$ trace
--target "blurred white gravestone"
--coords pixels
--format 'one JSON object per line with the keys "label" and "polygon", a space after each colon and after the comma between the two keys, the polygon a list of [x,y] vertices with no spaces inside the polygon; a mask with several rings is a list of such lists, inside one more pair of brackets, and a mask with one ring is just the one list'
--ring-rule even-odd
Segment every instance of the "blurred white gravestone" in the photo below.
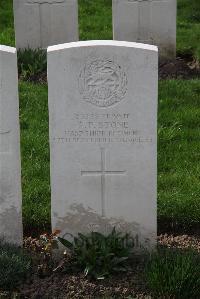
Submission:
{"label": "blurred white gravestone", "polygon": [[78,5],[77,0],[14,0],[15,33],[16,37],[16,47],[21,49],[28,48],[34,49],[41,48],[46,48],[51,45],[59,44],[67,42],[78,41]]}
{"label": "blurred white gravestone", "polygon": [[18,86],[17,61],[16,49],[9,47],[0,45],[0,238],[7,242],[22,245],[22,223],[21,174],[20,149],[19,115]]}
{"label": "blurred white gravestone", "polygon": [[61,230],[61,234],[95,231],[107,233],[115,226],[118,231],[129,232],[138,240],[137,244],[148,245],[155,243],[157,225],[156,208],[156,169],[157,151],[156,147],[157,107],[158,56],[157,47],[127,42],[107,41],[87,41],[48,47],[49,112],[51,163],[52,219],[52,230]]}
{"label": "blurred white gravestone", "polygon": [[174,59],[176,56],[176,20],[177,0],[113,0],[113,36],[115,40],[123,40],[157,45],[159,49],[159,57],[163,60]]}

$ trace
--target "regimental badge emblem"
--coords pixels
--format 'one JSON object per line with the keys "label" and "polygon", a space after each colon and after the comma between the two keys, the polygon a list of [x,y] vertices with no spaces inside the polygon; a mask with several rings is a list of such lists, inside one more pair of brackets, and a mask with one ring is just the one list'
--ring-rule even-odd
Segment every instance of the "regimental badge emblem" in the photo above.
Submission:
{"label": "regimental badge emblem", "polygon": [[127,89],[127,77],[123,69],[116,63],[110,59],[104,58],[95,58],[88,61],[83,68],[80,73],[79,78],[79,90],[84,100],[96,106],[101,107],[109,107],[121,101],[125,96]]}

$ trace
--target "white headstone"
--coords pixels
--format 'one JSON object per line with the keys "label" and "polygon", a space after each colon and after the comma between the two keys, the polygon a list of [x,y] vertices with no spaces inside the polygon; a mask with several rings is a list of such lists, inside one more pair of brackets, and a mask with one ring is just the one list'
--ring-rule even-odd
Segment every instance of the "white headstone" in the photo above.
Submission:
{"label": "white headstone", "polygon": [[176,0],[113,0],[113,35],[115,40],[123,40],[157,45],[159,49],[159,57],[164,60],[168,59],[172,59],[176,57],[176,7],[177,5]]}
{"label": "white headstone", "polygon": [[62,43],[67,42],[78,41],[78,5],[77,0],[14,0],[15,31],[16,39],[16,47],[21,49],[28,48],[34,49],[41,48],[47,48],[48,46]]}
{"label": "white headstone", "polygon": [[15,48],[0,45],[0,239],[4,238],[4,241],[21,245],[22,243],[22,229],[21,192],[20,146],[19,125],[19,111],[18,90],[17,57]]}
{"label": "white headstone", "polygon": [[142,243],[155,240],[156,232],[156,168],[157,152],[156,148],[157,104],[157,83],[158,79],[157,54],[157,47],[135,43],[111,41],[87,41],[48,47],[48,70],[50,130],[51,170],[52,209],[52,228],[61,230],[61,234],[93,231],[108,232],[115,226],[118,231],[129,232]]}

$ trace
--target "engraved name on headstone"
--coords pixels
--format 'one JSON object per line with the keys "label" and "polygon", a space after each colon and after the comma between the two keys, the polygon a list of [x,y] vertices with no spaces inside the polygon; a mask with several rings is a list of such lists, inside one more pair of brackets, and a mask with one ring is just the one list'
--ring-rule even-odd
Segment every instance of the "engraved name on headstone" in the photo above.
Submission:
{"label": "engraved name on headstone", "polygon": [[174,58],[176,55],[176,0],[113,0],[113,33],[114,39],[119,40],[125,40],[144,43],[157,45],[159,48],[159,55],[161,59],[167,59]]}
{"label": "engraved name on headstone", "polygon": [[135,238],[139,240],[138,244],[152,245],[155,241],[156,233],[156,128],[157,120],[157,62],[157,47],[127,42],[107,41],[91,41],[72,43],[49,47],[48,52],[49,113],[51,166],[52,218],[52,229],[61,229],[61,234],[70,233],[87,232],[93,229],[105,233],[110,231],[114,227],[123,232],[130,232]]}
{"label": "engraved name on headstone", "polygon": [[16,30],[16,44],[17,48],[31,48],[35,49],[40,48],[45,48],[50,45],[57,44],[74,41],[78,40],[78,5],[77,0],[14,0],[15,32]]}
{"label": "engraved name on headstone", "polygon": [[20,153],[19,118],[18,84],[17,61],[16,49],[9,47],[0,45],[0,238],[7,242],[22,245],[22,227],[21,178]]}

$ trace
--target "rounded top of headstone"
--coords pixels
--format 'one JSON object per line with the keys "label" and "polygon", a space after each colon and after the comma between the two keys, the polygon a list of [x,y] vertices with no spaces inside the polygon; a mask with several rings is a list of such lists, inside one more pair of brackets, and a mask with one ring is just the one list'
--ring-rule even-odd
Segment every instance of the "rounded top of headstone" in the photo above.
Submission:
{"label": "rounded top of headstone", "polygon": [[89,47],[99,46],[113,46],[120,47],[135,48],[152,51],[158,52],[158,47],[153,45],[139,43],[123,41],[109,40],[93,40],[91,41],[83,41],[67,43],[56,45],[48,47],[47,52],[51,52],[61,50],[73,48]]}
{"label": "rounded top of headstone", "polygon": [[16,52],[16,48],[8,46],[2,45],[0,45],[0,51],[5,52],[9,52],[15,54]]}

